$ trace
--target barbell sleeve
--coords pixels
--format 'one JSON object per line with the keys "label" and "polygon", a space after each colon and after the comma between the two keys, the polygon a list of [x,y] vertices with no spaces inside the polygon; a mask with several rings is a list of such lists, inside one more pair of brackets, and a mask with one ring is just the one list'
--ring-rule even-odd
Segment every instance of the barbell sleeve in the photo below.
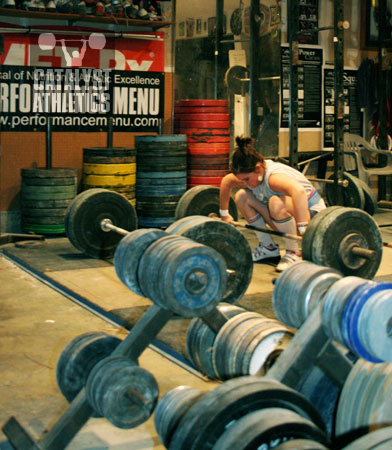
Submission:
{"label": "barbell sleeve", "polygon": [[121,235],[125,236],[130,233],[126,230],[121,228],[114,225],[110,219],[106,218],[101,221],[101,229],[106,232],[113,231]]}

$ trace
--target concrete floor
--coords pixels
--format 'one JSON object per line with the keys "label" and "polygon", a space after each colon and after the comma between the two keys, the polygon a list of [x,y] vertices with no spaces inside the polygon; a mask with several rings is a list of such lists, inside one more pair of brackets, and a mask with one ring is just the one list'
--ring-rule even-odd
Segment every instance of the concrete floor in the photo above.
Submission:
{"label": "concrete floor", "polygon": [[[128,331],[95,315],[19,267],[0,253],[0,299],[1,303],[0,318],[0,396],[2,400],[0,410],[0,427],[11,416],[15,416],[30,434],[37,439],[43,434],[44,430],[50,428],[68,406],[56,384],[55,373],[57,360],[62,350],[75,336],[90,331],[103,331],[124,338]],[[154,428],[153,415],[145,423],[131,430],[120,430],[101,418],[91,418],[67,448],[74,450],[91,449],[164,449]],[[74,291],[90,298],[99,298],[104,308],[116,308],[130,297],[129,291],[116,277],[113,266],[97,264],[97,267],[74,270],[53,271],[48,267],[47,272],[52,279],[70,285]],[[138,364],[153,374],[157,381],[162,395],[172,388],[181,385],[188,385],[208,391],[218,385],[195,372],[177,364],[154,348],[148,348],[141,356]],[[272,291],[272,279],[278,276],[271,265],[254,265],[252,280],[244,297],[245,302]],[[375,278],[392,279],[392,248],[384,247],[382,262]],[[0,429],[0,450],[12,448]],[[271,308],[269,296],[265,306]]]}

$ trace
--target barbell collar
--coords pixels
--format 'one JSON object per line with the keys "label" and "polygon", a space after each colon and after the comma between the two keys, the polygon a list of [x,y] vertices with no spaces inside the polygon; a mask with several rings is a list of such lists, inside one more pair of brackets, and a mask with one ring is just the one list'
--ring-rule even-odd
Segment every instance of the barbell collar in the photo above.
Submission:
{"label": "barbell collar", "polygon": [[125,236],[130,233],[126,230],[121,228],[114,225],[110,219],[106,218],[101,221],[101,229],[105,232],[113,231],[121,235]]}

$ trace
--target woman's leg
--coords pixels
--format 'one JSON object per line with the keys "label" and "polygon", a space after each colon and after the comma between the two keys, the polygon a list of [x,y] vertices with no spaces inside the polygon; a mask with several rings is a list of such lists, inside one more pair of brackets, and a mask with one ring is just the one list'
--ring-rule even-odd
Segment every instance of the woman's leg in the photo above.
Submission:
{"label": "woman's leg", "polygon": [[[270,198],[269,205],[269,210],[270,216],[275,228],[279,231],[284,233],[296,235],[297,234],[297,225],[293,215],[293,207],[291,198],[284,196],[274,196]],[[281,271],[288,267],[291,264],[298,261],[300,250],[297,240],[287,238],[283,238],[286,246],[286,254],[276,268],[277,271]]]}
{"label": "woman's leg", "polygon": [[[235,201],[238,208],[241,213],[246,219],[248,224],[260,228],[266,228],[265,222],[272,224],[271,219],[268,212],[268,208],[256,199],[252,192],[246,189],[240,189],[235,196]],[[275,261],[279,256],[279,248],[274,242],[269,234],[258,231],[254,231],[259,241],[259,245],[252,251],[252,255],[253,261],[267,260],[273,258]]]}

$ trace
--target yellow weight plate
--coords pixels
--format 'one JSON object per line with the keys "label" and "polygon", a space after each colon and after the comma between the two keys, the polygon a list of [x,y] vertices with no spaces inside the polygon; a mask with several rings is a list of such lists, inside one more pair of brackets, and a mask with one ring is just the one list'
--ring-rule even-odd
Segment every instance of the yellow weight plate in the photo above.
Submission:
{"label": "yellow weight plate", "polygon": [[83,163],[83,173],[88,175],[92,174],[97,175],[127,175],[136,173],[136,163],[126,164],[101,164]]}

